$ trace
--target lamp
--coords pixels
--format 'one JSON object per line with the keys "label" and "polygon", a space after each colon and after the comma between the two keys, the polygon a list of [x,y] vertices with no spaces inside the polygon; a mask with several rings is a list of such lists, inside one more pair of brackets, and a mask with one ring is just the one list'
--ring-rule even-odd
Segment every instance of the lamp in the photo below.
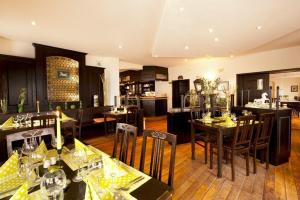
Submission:
{"label": "lamp", "polygon": [[257,90],[263,90],[263,79],[257,79]]}

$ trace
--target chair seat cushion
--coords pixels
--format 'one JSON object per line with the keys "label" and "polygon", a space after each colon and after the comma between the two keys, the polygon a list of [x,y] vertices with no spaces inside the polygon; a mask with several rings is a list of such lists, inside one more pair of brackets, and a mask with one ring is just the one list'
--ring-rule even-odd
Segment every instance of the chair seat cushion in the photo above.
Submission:
{"label": "chair seat cushion", "polygon": [[[104,123],[104,118],[95,118],[92,120],[96,123]],[[115,118],[107,117],[106,120],[107,122],[116,121],[116,119]]]}

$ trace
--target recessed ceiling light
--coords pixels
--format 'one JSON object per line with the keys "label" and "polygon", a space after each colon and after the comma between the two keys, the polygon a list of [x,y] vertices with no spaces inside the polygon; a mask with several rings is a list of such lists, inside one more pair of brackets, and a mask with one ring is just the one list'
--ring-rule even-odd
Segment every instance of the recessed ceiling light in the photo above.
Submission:
{"label": "recessed ceiling light", "polygon": [[220,40],[216,37],[215,39],[214,37],[214,41],[217,42]]}
{"label": "recessed ceiling light", "polygon": [[214,29],[210,28],[208,29],[209,33],[212,33],[214,31],[212,30]]}
{"label": "recessed ceiling light", "polygon": [[36,21],[31,21],[31,25],[34,26],[36,26]]}
{"label": "recessed ceiling light", "polygon": [[186,58],[183,60],[186,62],[189,60]]}
{"label": "recessed ceiling light", "polygon": [[159,56],[156,54],[153,56],[157,58]]}
{"label": "recessed ceiling light", "polygon": [[181,12],[185,11],[184,10],[184,7],[180,7],[179,10]]}
{"label": "recessed ceiling light", "polygon": [[185,46],[184,48],[185,50],[189,50],[189,46]]}
{"label": "recessed ceiling light", "polygon": [[261,30],[262,28],[262,26],[257,26],[257,28],[256,26],[257,30]]}
{"label": "recessed ceiling light", "polygon": [[124,47],[122,45],[118,45],[118,48],[121,49]]}
{"label": "recessed ceiling light", "polygon": [[234,55],[232,54],[231,53],[230,58],[234,58]]}

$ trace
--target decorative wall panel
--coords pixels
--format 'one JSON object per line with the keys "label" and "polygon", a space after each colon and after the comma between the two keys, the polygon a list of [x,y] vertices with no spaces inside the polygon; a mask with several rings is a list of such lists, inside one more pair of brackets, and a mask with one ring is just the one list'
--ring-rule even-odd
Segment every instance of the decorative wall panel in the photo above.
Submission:
{"label": "decorative wall panel", "polygon": [[62,102],[79,101],[79,62],[70,58],[59,56],[50,56],[46,58],[47,74],[47,94],[49,102]]}

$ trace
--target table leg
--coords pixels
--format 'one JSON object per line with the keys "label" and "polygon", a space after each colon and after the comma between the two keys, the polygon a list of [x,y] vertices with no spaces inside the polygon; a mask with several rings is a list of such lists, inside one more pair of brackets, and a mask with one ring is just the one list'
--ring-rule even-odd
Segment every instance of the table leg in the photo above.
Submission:
{"label": "table leg", "polygon": [[220,130],[218,131],[217,142],[217,160],[218,170],[217,177],[220,178],[222,177],[222,166],[223,150],[223,135],[222,130]]}
{"label": "table leg", "polygon": [[108,132],[107,134],[107,117],[108,116],[104,115],[104,124],[105,134],[107,137]]}
{"label": "table leg", "polygon": [[192,157],[191,155],[192,160],[195,160],[195,129],[193,125],[191,127],[191,149]]}
{"label": "table leg", "polygon": [[[76,126],[74,122],[73,121],[72,126],[73,137],[76,138]],[[81,139],[81,135],[78,135],[78,138]],[[79,134],[80,134],[80,133],[79,132]]]}

